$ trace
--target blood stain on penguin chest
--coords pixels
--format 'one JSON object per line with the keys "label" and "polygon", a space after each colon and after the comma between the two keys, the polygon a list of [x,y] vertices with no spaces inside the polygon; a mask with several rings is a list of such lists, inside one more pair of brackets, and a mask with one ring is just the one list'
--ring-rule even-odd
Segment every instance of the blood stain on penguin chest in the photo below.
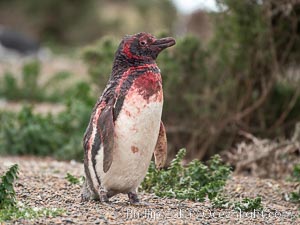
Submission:
{"label": "blood stain on penguin chest", "polygon": [[[126,96],[121,110],[115,123],[115,139],[113,161],[111,167],[107,173],[105,173],[100,169],[99,173],[104,188],[108,190],[113,190],[121,192],[125,192],[136,189],[143,179],[148,169],[158,137],[162,111],[163,101],[163,95],[160,74],[145,74],[145,75],[136,79],[130,88]],[[102,165],[97,166],[98,168],[102,168]],[[97,160],[98,162],[102,162],[102,160]]]}

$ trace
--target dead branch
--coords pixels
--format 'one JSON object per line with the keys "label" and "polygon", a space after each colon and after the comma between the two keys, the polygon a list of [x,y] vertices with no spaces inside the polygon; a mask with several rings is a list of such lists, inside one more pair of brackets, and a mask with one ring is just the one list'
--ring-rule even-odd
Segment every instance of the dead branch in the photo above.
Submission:
{"label": "dead branch", "polygon": [[281,150],[284,148],[288,147],[290,148],[286,151],[288,152],[292,152],[296,150],[297,150],[297,146],[294,144],[290,142],[286,142],[288,143],[282,143],[275,147],[270,149],[270,150],[260,152],[259,154],[255,154],[255,157],[247,159],[248,160],[242,161],[237,163],[235,172],[236,174],[249,165],[258,161],[262,160],[267,157],[270,157],[271,154],[275,154],[276,151]]}

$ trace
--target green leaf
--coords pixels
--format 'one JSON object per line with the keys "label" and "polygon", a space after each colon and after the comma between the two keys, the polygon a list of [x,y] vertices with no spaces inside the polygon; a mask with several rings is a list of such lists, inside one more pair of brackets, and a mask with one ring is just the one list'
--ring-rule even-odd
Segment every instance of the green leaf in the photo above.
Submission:
{"label": "green leaf", "polygon": [[217,196],[224,186],[231,172],[229,167],[223,164],[219,156],[212,157],[207,166],[203,164],[198,160],[194,160],[185,166],[182,165],[182,161],[186,153],[186,149],[180,149],[176,156],[172,161],[168,169],[159,171],[155,170],[154,162],[151,162],[148,172],[141,186],[145,191],[152,192],[159,196],[164,197],[183,199],[188,199],[196,201],[204,201],[206,195],[211,199]]}

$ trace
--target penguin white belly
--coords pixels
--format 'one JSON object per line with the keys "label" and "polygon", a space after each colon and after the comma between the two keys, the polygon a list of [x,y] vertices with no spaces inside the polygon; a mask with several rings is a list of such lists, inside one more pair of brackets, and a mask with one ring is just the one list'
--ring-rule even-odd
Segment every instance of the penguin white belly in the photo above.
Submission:
{"label": "penguin white belly", "polygon": [[157,140],[159,131],[162,112],[163,101],[162,100],[162,90],[152,96],[148,99],[144,99],[135,89],[131,89],[125,99],[121,110],[115,123],[115,128],[113,161],[111,166],[107,173],[103,173],[103,149],[100,149],[99,153],[96,157],[97,162],[96,167],[97,173],[100,177],[102,187],[108,191],[110,190],[119,193],[126,193],[130,191],[135,191],[144,178],[147,172],[154,150]]}

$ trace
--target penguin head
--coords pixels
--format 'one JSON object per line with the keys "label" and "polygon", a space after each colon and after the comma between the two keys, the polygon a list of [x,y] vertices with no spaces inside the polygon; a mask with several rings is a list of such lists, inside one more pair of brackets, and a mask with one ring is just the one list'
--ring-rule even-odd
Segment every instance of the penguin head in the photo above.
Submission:
{"label": "penguin head", "polygon": [[125,36],[120,44],[119,48],[120,49],[116,52],[121,54],[124,56],[129,60],[147,61],[151,61],[155,60],[160,52],[166,48],[173,46],[176,43],[174,38],[170,37],[163,38],[159,39],[156,38],[152,35],[148,33],[143,32],[137,34]]}

